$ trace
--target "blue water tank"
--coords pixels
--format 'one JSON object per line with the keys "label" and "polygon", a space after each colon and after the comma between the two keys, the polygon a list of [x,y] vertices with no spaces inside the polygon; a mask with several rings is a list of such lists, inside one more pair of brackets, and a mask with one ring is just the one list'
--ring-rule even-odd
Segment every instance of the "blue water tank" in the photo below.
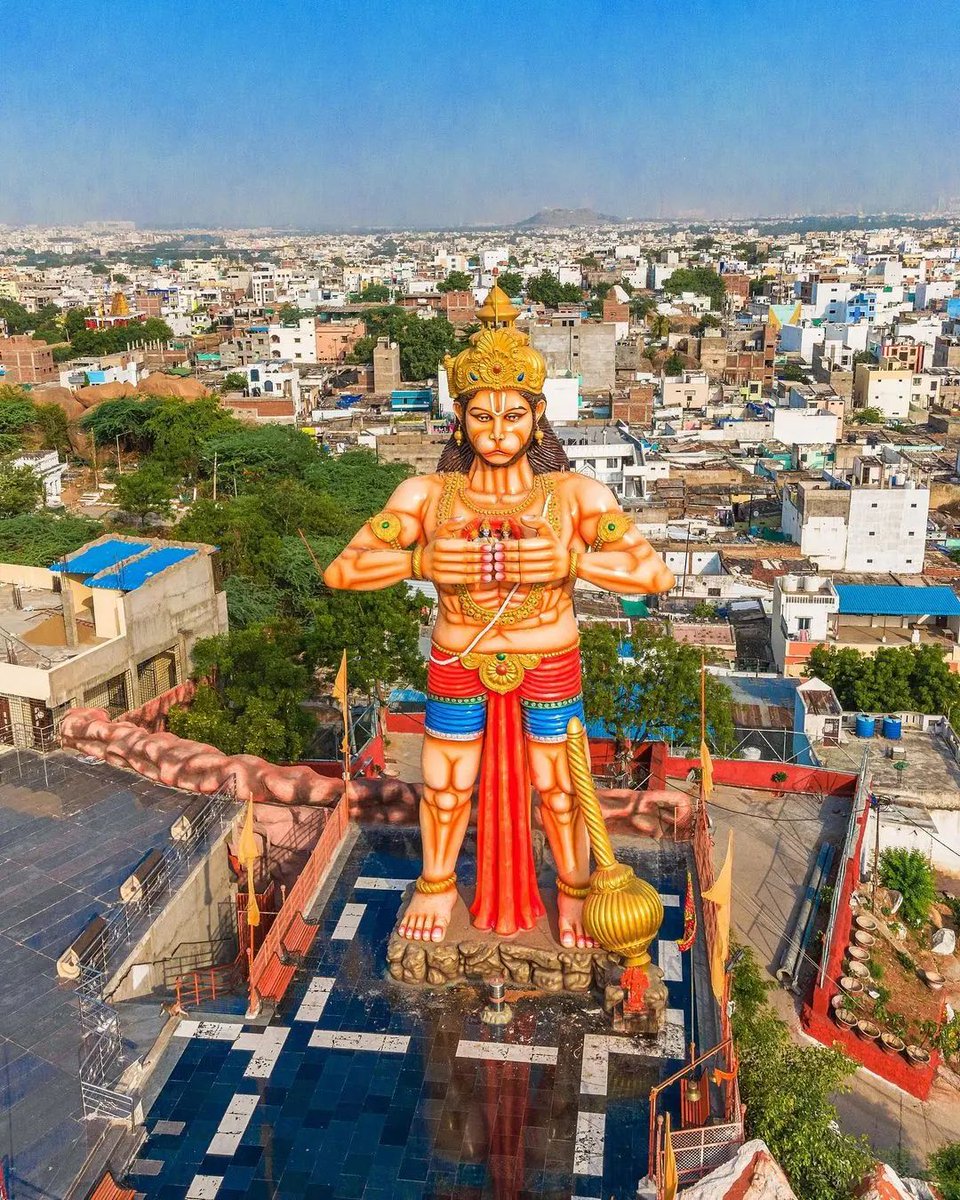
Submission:
{"label": "blue water tank", "polygon": [[888,715],[883,718],[882,725],[882,736],[887,739],[892,740],[900,740],[902,736],[902,722],[901,718],[893,715]]}
{"label": "blue water tank", "polygon": [[861,713],[856,715],[855,728],[856,736],[863,738],[872,738],[875,733],[875,718]]}

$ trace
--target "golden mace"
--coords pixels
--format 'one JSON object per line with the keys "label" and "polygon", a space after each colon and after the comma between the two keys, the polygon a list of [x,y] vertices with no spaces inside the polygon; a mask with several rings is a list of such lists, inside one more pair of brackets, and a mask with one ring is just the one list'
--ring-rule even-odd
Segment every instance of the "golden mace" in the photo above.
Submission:
{"label": "golden mace", "polygon": [[583,920],[585,932],[605,950],[622,958],[626,967],[645,967],[652,961],[648,950],[663,921],[664,909],[658,892],[647,882],[638,878],[630,867],[617,861],[602,815],[589,764],[587,735],[581,721],[575,717],[568,722],[566,747],[568,763],[579,808],[584,818],[597,867],[589,880],[589,892],[584,903]]}

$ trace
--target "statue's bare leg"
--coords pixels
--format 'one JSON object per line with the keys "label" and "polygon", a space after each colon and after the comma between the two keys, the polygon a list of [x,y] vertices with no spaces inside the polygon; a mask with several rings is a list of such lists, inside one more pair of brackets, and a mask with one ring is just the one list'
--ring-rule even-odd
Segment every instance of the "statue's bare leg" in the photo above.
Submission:
{"label": "statue's bare leg", "polygon": [[[423,861],[423,878],[428,881],[438,881],[449,877],[454,871],[469,821],[471,799],[480,764],[482,737],[466,742],[438,739],[427,734],[424,740],[422,760],[424,779],[424,789],[420,809]],[[431,894],[415,892],[398,926],[398,934],[406,939],[440,942],[444,937],[458,893],[454,887],[442,892]]]}
{"label": "statue's bare leg", "polygon": [[[541,814],[545,830],[560,878],[573,887],[584,887],[589,881],[589,841],[587,831],[577,805],[567,763],[565,745],[527,741],[528,757],[532,783],[541,796]],[[558,927],[561,943],[567,947],[592,948],[595,943],[586,935],[582,922],[583,900],[558,892]]]}

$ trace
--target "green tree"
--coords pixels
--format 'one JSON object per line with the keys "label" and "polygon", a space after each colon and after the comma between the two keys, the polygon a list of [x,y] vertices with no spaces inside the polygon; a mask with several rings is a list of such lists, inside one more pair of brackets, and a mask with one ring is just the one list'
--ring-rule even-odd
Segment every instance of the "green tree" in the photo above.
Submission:
{"label": "green tree", "polygon": [[248,385],[247,377],[241,372],[228,372],[220,384],[220,390],[224,393],[234,391],[245,391]]}
{"label": "green tree", "polygon": [[23,447],[25,436],[37,420],[37,410],[29,394],[21,387],[14,385],[0,385],[0,451],[9,453]]}
{"label": "green tree", "polygon": [[664,284],[664,290],[672,294],[687,292],[710,297],[712,309],[722,309],[726,289],[723,278],[713,269],[706,267],[695,267],[693,268],[680,268],[674,271]]}
{"label": "green tree", "polygon": [[651,336],[656,339],[666,338],[669,334],[670,330],[670,324],[669,317],[665,314],[654,314],[650,317],[649,326]]}
{"label": "green tree", "polygon": [[798,382],[809,383],[809,377],[805,372],[800,364],[795,362],[787,362],[777,370],[777,376],[782,380],[790,382]]}
{"label": "green tree", "polygon": [[950,670],[942,649],[932,644],[917,646],[881,647],[872,655],[864,655],[850,647],[818,646],[812,650],[806,669],[809,676],[816,676],[833,688],[843,710],[872,712],[909,711],[946,715],[951,720],[960,713],[960,678]]}
{"label": "green tree", "polygon": [[399,345],[403,379],[418,380],[434,377],[445,354],[458,352],[465,344],[449,321],[440,317],[424,320],[397,305],[368,311],[363,316],[368,335],[358,341],[349,357],[349,362],[372,363],[373,350],[378,338],[385,336]]}
{"label": "green tree", "polygon": [[80,428],[90,434],[97,445],[113,444],[118,437],[126,449],[146,454],[152,447],[152,437],[148,428],[148,423],[159,402],[155,399],[125,398],[108,400],[87,411],[80,419]]}
{"label": "green tree", "polygon": [[273,425],[251,426],[232,421],[221,425],[221,432],[207,436],[204,442],[202,464],[203,473],[209,478],[212,474],[214,454],[217,460],[220,489],[250,487],[270,479],[289,478],[302,478],[306,470],[319,459],[315,438],[294,427]]}
{"label": "green tree", "polygon": [[302,635],[296,627],[286,622],[273,622],[199,641],[193,649],[195,676],[213,681],[200,686],[190,709],[173,709],[170,715],[170,730],[182,737],[209,742],[228,753],[252,753],[276,762],[299,760],[315,725],[302,706],[310,692],[313,663],[305,655]]}
{"label": "green tree", "polygon": [[12,299],[6,298],[0,298],[0,321],[5,322],[9,334],[14,335],[23,334],[35,327],[36,317],[27,310],[25,306]]}
{"label": "green tree", "polygon": [[862,363],[868,365],[878,365],[878,358],[874,353],[868,350],[854,352],[852,361],[854,366]]}
{"label": "green tree", "polygon": [[901,892],[903,900],[900,912],[907,924],[919,929],[928,921],[931,907],[937,899],[934,869],[929,859],[919,850],[900,847],[890,847],[880,854],[879,877],[883,886]]}
{"label": "green tree", "polygon": [[705,332],[709,328],[722,328],[722,322],[718,317],[711,313],[707,313],[702,316],[700,320],[694,328],[694,332],[697,337],[703,337]]}
{"label": "green tree", "polygon": [[115,482],[114,496],[121,510],[139,517],[141,526],[145,525],[147,517],[152,513],[162,517],[169,516],[174,490],[168,478],[156,463],[147,463],[134,472],[118,475]]}
{"label": "green tree", "polygon": [[930,1175],[941,1191],[944,1200],[960,1200],[960,1141],[943,1145],[930,1156]]}
{"label": "green tree", "polygon": [[575,303],[583,301],[583,290],[576,284],[561,284],[556,276],[549,271],[545,270],[527,282],[526,293],[528,299],[534,302],[542,304],[549,308],[556,308],[565,303]]}
{"label": "green tree", "polygon": [[31,513],[36,510],[43,496],[43,485],[38,475],[28,466],[14,466],[9,462],[0,462],[0,520]]}
{"label": "green tree", "polygon": [[867,406],[854,411],[851,418],[853,422],[860,424],[879,425],[883,425],[885,418],[883,412],[878,408],[871,406]]}
{"label": "green tree", "polygon": [[468,273],[461,271],[451,271],[446,278],[437,284],[437,291],[441,293],[445,293],[453,291],[465,291],[472,290],[474,282],[473,277]]}
{"label": "green tree", "polygon": [[92,520],[47,510],[40,510],[0,520],[0,561],[25,565],[46,567],[74,551],[85,543],[98,537],[103,531],[102,525]]}
{"label": "green tree", "polygon": [[[650,623],[636,622],[632,638],[632,663],[621,660],[619,653],[620,635],[612,627],[596,623],[584,627],[581,638],[584,701],[587,719],[604,721],[619,746],[629,746],[645,738],[669,740],[678,745],[699,746],[700,653],[696,648],[679,643]],[[705,705],[709,739],[719,752],[728,751],[734,742],[730,690],[708,671],[705,680]]]}
{"label": "green tree", "polygon": [[340,507],[353,521],[356,526],[385,507],[395,488],[413,473],[409,465],[398,463],[380,463],[373,451],[361,448],[347,451],[341,455],[320,457],[306,470],[304,478],[311,488],[332,497]]}
{"label": "green tree", "polygon": [[655,302],[652,296],[646,295],[635,295],[631,297],[629,305],[631,316],[634,320],[639,321],[643,320],[655,309]]}
{"label": "green tree", "polygon": [[69,437],[69,424],[65,411],[56,404],[36,404],[35,409],[35,419],[34,424],[40,448],[56,450],[60,454],[68,454],[71,449]]}
{"label": "green tree", "polygon": [[684,370],[684,363],[682,358],[675,350],[664,362],[662,368],[665,375],[672,376],[680,375]]}
{"label": "green tree", "polygon": [[866,1140],[841,1133],[836,1126],[837,1114],[831,1096],[850,1090],[847,1081],[856,1067],[841,1051],[794,1043],[787,1025],[775,1013],[766,996],[767,988],[751,951],[746,949],[733,970],[731,995],[734,1003],[733,1029],[737,1050],[741,1094],[746,1106],[746,1123],[749,1137],[763,1139],[786,1174],[796,1194],[806,1200],[842,1200],[849,1197],[873,1162],[873,1155]]}
{"label": "green tree", "polygon": [[372,282],[365,285],[362,289],[359,295],[360,301],[364,303],[374,303],[389,302],[391,298],[391,289],[386,285]]}
{"label": "green tree", "polygon": [[511,298],[520,296],[523,292],[523,275],[518,271],[505,271],[500,274],[497,280],[499,287]]}
{"label": "green tree", "polygon": [[239,422],[221,406],[215,397],[206,397],[191,401],[173,397],[164,397],[157,400],[145,422],[144,432],[150,443],[151,460],[170,476],[197,475],[201,465],[209,460],[212,470],[212,456],[207,445],[221,435],[228,436],[241,427]]}

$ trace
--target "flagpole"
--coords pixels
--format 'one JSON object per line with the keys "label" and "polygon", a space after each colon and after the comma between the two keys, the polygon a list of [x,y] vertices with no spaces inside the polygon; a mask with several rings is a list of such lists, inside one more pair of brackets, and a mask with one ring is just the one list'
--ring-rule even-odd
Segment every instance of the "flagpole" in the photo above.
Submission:
{"label": "flagpole", "polygon": [[[706,745],[705,696],[705,653],[702,648],[701,653],[700,682],[700,722],[701,744]],[[701,769],[700,778],[700,803],[702,807],[705,803],[704,773]]]}

